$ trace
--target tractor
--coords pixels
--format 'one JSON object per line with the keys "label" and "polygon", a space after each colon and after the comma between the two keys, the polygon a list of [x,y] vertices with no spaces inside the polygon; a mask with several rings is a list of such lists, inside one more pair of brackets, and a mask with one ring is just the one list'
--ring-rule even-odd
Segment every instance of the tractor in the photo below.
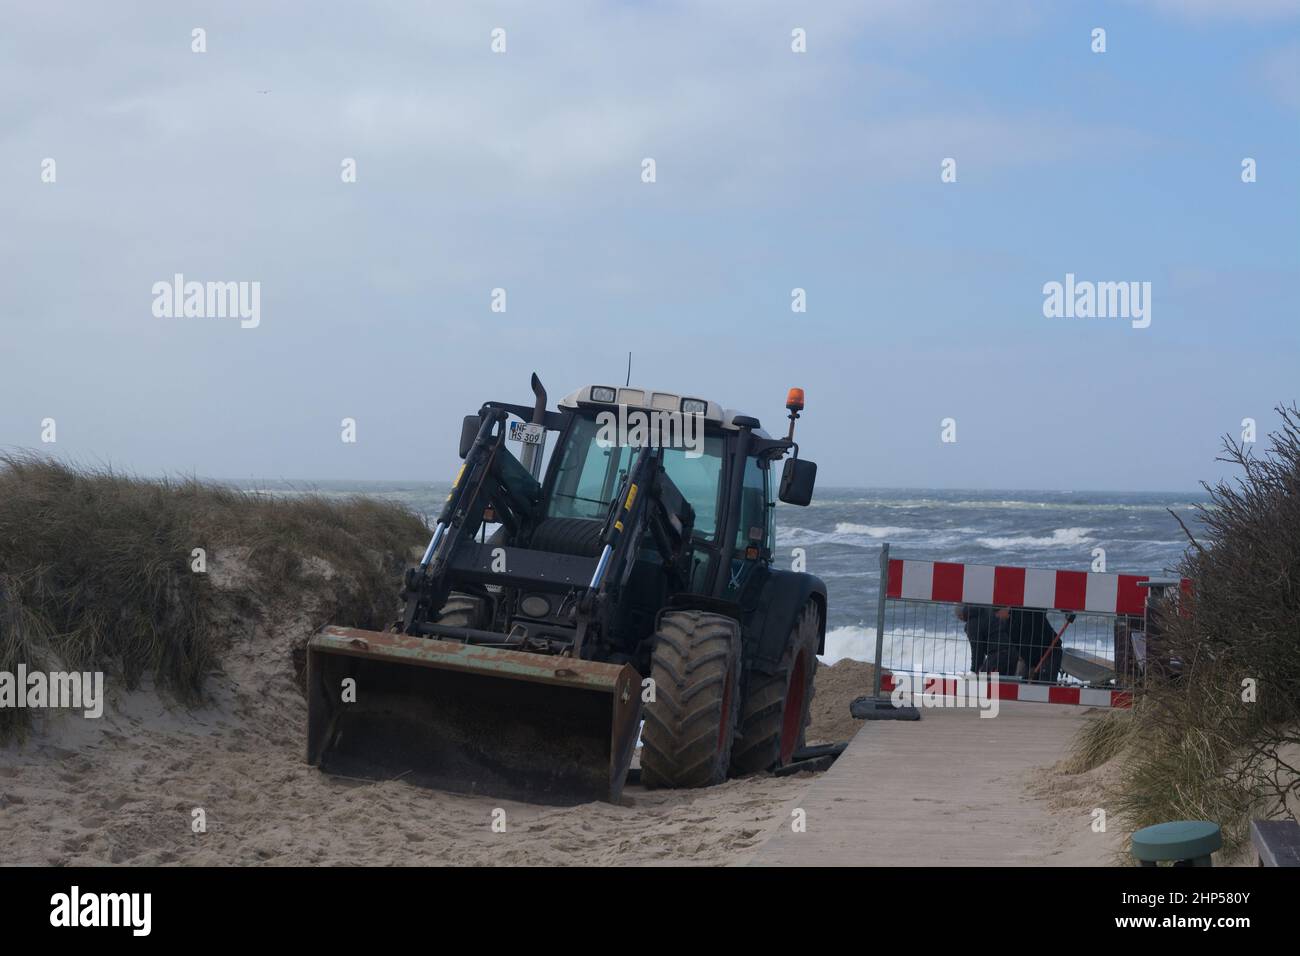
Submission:
{"label": "tractor", "polygon": [[[324,771],[373,779],[399,778],[437,788],[548,803],[619,800],[640,739],[639,779],[645,787],[701,787],[789,765],[803,744],[827,614],[825,585],[814,575],[780,568],[775,563],[775,502],[806,506],[812,497],[817,465],[800,457],[793,430],[805,404],[801,388],[788,391],[788,434],[772,438],[755,419],[703,398],[625,386],[586,385],[547,408],[547,393],[534,373],[532,406],[490,401],[463,421],[459,450],[462,463],[419,561],[407,569],[399,596],[400,618],[385,632],[330,625],[311,638],[307,652],[308,761]],[[778,481],[772,466],[784,458]]]}

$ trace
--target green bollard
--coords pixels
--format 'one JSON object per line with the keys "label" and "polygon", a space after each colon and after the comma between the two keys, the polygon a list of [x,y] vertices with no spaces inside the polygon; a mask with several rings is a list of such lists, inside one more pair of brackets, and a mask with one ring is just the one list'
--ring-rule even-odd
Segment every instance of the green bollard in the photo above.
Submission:
{"label": "green bollard", "polygon": [[1209,867],[1213,866],[1212,853],[1222,847],[1221,831],[1218,824],[1204,821],[1176,821],[1146,827],[1133,833],[1131,840],[1131,853],[1141,866],[1156,866],[1163,862],[1182,867]]}

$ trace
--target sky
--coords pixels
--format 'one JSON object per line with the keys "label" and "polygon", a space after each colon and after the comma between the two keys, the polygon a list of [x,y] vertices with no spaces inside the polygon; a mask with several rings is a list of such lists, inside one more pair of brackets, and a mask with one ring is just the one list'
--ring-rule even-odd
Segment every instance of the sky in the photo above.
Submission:
{"label": "sky", "polygon": [[[142,474],[244,479],[450,479],[462,417],[487,400],[530,402],[529,373],[538,371],[554,399],[586,383],[623,383],[630,350],[633,384],[707,397],[783,429],[785,389],[802,385],[808,404],[797,434],[823,485],[1185,491],[1232,473],[1215,456],[1253,418],[1262,447],[1277,405],[1300,399],[1300,0],[1123,0],[1114,3],[710,0],[706,2],[28,3],[0,0],[0,445]],[[1150,322],[1044,315],[1045,283],[1076,281],[1150,283]],[[257,325],[229,316],[160,316],[158,282],[258,282]],[[493,312],[493,289],[505,289],[505,312]],[[793,289],[804,289],[806,311],[792,311]]]}

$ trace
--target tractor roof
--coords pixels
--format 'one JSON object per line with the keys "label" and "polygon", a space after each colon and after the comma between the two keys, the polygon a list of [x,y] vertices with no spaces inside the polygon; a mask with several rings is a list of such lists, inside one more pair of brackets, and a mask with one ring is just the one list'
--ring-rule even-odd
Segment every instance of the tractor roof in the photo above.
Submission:
{"label": "tractor roof", "polygon": [[[730,429],[736,429],[734,419],[744,414],[734,409],[727,409],[710,400],[670,392],[632,387],[589,385],[580,388],[559,400],[558,407],[571,409],[584,408],[614,408],[620,405],[648,411],[702,413],[705,421]],[[754,429],[755,433],[763,437],[768,437],[761,429]]]}

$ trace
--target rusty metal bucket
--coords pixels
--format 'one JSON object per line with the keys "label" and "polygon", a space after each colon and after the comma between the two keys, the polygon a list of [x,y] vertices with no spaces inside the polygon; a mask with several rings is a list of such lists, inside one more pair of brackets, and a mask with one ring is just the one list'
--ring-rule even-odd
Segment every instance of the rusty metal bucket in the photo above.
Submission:
{"label": "rusty metal bucket", "polygon": [[[478,793],[539,803],[560,804],[619,800],[637,736],[641,711],[640,676],[631,665],[606,664],[397,634],[328,626],[310,640],[307,653],[308,763],[331,773],[375,779],[398,779],[453,792]],[[348,678],[353,680],[351,700],[345,692]]]}

